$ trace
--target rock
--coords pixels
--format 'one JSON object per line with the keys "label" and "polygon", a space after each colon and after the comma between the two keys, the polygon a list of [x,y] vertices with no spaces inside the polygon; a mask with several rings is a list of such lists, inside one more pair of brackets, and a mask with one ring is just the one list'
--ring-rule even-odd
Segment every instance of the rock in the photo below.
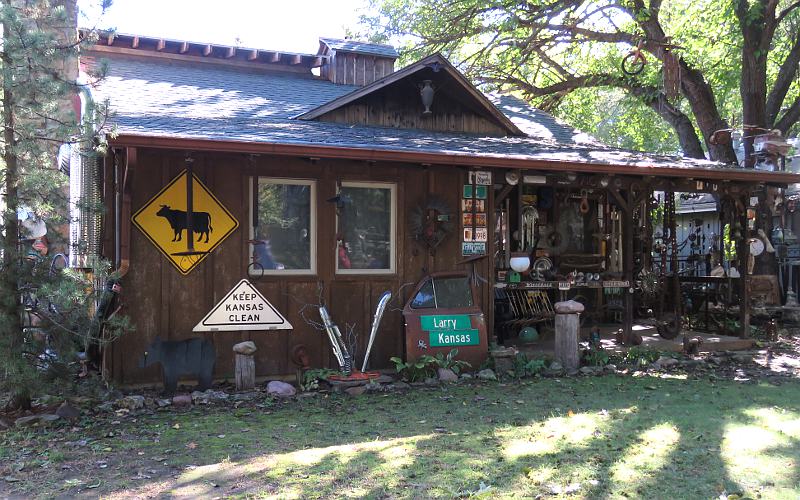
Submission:
{"label": "rock", "polygon": [[473,374],[468,372],[467,372],[460,374],[460,378],[466,380],[470,380],[474,378]]}
{"label": "rock", "polygon": [[365,393],[366,391],[366,387],[362,385],[363,386],[350,387],[345,389],[345,393],[351,396],[359,396]]}
{"label": "rock", "polygon": [[495,373],[492,369],[486,369],[480,370],[477,374],[477,378],[483,380],[497,380],[497,377]]}
{"label": "rock", "polygon": [[437,386],[441,383],[440,382],[438,378],[434,377],[430,377],[425,379],[424,384],[426,386],[432,387]]}
{"label": "rock", "polygon": [[558,361],[554,361],[550,364],[549,369],[555,371],[559,371],[563,370],[563,365]]}
{"label": "rock", "polygon": [[290,397],[296,395],[296,389],[290,384],[281,381],[273,380],[268,383],[267,388],[267,393],[281,397]]}
{"label": "rock", "polygon": [[70,405],[68,401],[65,400],[58,408],[55,413],[57,415],[61,418],[68,419],[75,419],[79,418],[81,414],[79,410]]}
{"label": "rock", "polygon": [[143,408],[145,403],[145,399],[144,396],[138,395],[130,395],[121,398],[115,401],[115,406],[122,409],[135,410]]}
{"label": "rock", "polygon": [[603,367],[604,371],[611,373],[615,373],[617,370],[617,366],[614,364],[608,364]]}
{"label": "rock", "polygon": [[192,405],[193,399],[191,395],[187,394],[177,394],[172,399],[172,404],[177,407],[187,407]]}
{"label": "rock", "polygon": [[15,421],[15,427],[27,427],[37,425],[46,425],[60,419],[59,415],[51,414],[40,414],[17,418]]}
{"label": "rock", "polygon": [[675,366],[681,363],[677,359],[664,356],[662,356],[652,363],[651,363],[650,367],[655,370],[658,370]]}
{"label": "rock", "polygon": [[411,386],[405,382],[401,381],[397,381],[392,384],[385,386],[387,390],[392,391],[403,391],[411,389]]}
{"label": "rock", "polygon": [[373,381],[379,384],[388,384],[392,383],[396,380],[395,379],[389,375],[381,374],[378,378]]}
{"label": "rock", "polygon": [[579,372],[584,375],[595,375],[598,371],[602,370],[602,367],[586,366],[580,368]]}
{"label": "rock", "polygon": [[235,344],[233,347],[233,352],[239,354],[247,355],[251,355],[256,352],[257,348],[253,341],[245,341]]}
{"label": "rock", "polygon": [[722,357],[716,356],[712,356],[707,359],[708,362],[718,366],[722,364],[724,360],[723,359]]}
{"label": "rock", "polygon": [[100,404],[95,407],[95,410],[99,412],[110,412],[114,411],[114,403],[110,401]]}
{"label": "rock", "polygon": [[160,398],[155,401],[157,407],[161,408],[172,405],[172,400],[168,399],[162,399]]}
{"label": "rock", "polygon": [[580,313],[584,311],[584,306],[582,303],[572,300],[567,300],[569,301],[558,302],[554,304],[554,309],[557,314],[571,314]]}
{"label": "rock", "polygon": [[10,421],[2,417],[0,417],[0,431],[3,431],[8,429],[12,427],[14,424]]}
{"label": "rock", "polygon": [[736,354],[731,357],[732,360],[737,363],[750,363],[754,360],[752,360],[752,355],[744,354]]}
{"label": "rock", "polygon": [[235,401],[249,401],[255,399],[259,394],[255,391],[249,391],[248,392],[236,393],[229,396]]}
{"label": "rock", "polygon": [[439,368],[437,371],[438,379],[442,382],[452,383],[458,381],[458,376],[451,369],[443,368]]}
{"label": "rock", "polygon": [[191,398],[194,404],[207,404],[216,402],[225,401],[229,398],[229,395],[223,391],[216,391],[209,389],[203,392],[199,391],[193,391],[191,394]]}
{"label": "rock", "polygon": [[384,388],[385,387],[381,384],[376,382],[370,382],[364,386],[366,392],[368,393],[372,393],[383,392]]}

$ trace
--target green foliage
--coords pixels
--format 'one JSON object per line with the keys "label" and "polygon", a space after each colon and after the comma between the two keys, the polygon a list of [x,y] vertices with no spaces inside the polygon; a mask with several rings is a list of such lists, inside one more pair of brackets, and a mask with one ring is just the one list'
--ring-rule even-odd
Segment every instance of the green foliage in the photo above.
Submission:
{"label": "green foliage", "polygon": [[317,390],[319,387],[319,382],[326,380],[329,376],[339,374],[340,372],[336,370],[325,368],[319,368],[317,369],[310,369],[303,372],[302,379],[299,383],[299,387],[302,392],[307,392]]}
{"label": "green foliage", "polygon": [[723,230],[723,243],[724,257],[728,262],[735,260],[737,255],[737,240],[732,233],[732,228],[731,224],[725,224]]}
{"label": "green foliage", "polygon": [[390,359],[395,365],[396,371],[405,379],[411,382],[420,381],[435,375],[438,366],[437,359],[429,355],[422,355],[417,360],[406,363],[400,357],[391,357]]}
{"label": "green foliage", "polygon": [[[64,269],[65,259],[52,253],[40,252],[33,248],[26,230],[21,230],[17,214],[21,210],[46,224],[50,250],[65,248],[60,226],[69,220],[67,192],[69,179],[56,166],[57,146],[66,143],[79,150],[89,164],[104,149],[101,140],[94,132],[105,116],[105,104],[92,104],[87,100],[83,121],[79,121],[73,110],[72,99],[102,76],[103,65],[86,75],[90,81],[87,85],[77,83],[78,54],[83,46],[97,37],[89,32],[81,42],[76,39],[74,2],[49,0],[29,0],[24,2],[3,2],[0,6],[0,22],[3,28],[2,61],[2,107],[3,121],[1,178],[5,203],[2,213],[3,229],[0,245],[3,257],[0,266],[0,357],[3,361],[0,373],[0,389],[13,392],[16,405],[29,406],[31,397],[48,388],[68,388],[82,367],[81,363],[96,359],[100,349],[131,328],[126,319],[119,315],[110,320],[93,316],[93,311],[104,303],[108,307],[113,293],[104,289],[110,274],[109,266],[101,262],[88,262],[86,272]],[[98,213],[102,207],[80,199],[79,207]],[[98,2],[101,8],[108,7],[108,1]],[[79,360],[75,353],[84,353]]]}
{"label": "green foliage", "polygon": [[458,349],[454,348],[446,356],[441,353],[436,353],[435,360],[438,368],[449,369],[458,375],[462,369],[471,367],[470,363],[460,360],[456,360],[455,358],[458,354]]}
{"label": "green foliage", "polygon": [[611,357],[607,351],[600,346],[590,346],[589,348],[583,351],[582,356],[584,364],[591,366],[605,366],[611,362]]}
{"label": "green foliage", "polygon": [[540,374],[546,367],[546,361],[543,359],[528,359],[524,353],[517,353],[514,359],[513,375],[517,378],[532,377]]}
{"label": "green foliage", "polygon": [[[742,124],[743,90],[739,83],[747,79],[742,66],[743,24],[759,33],[768,33],[764,2],[732,2],[725,0],[672,0],[661,2],[632,2],[625,0],[573,2],[486,0],[465,0],[444,3],[434,0],[371,0],[371,10],[361,17],[360,31],[352,34],[399,46],[403,65],[434,52],[441,52],[485,90],[513,93],[609,144],[620,147],[667,153],[680,152],[680,143],[671,123],[680,114],[699,129],[695,112],[714,112],[731,125]],[[752,45],[752,55],[765,61],[767,90],[773,85],[795,42],[800,23],[800,7],[783,0],[771,10],[786,11],[768,44]],[[686,93],[665,103],[659,100],[665,85],[656,32],[666,34],[666,41],[678,47],[674,51],[685,64],[680,72],[684,88],[695,74],[712,89],[713,99],[700,98],[696,93]],[[649,42],[643,47],[647,61],[643,73],[631,78],[621,73],[621,60],[641,39]],[[795,77],[783,100],[783,110],[800,98],[800,80]],[[737,4],[745,4],[744,20],[737,18]],[[699,130],[700,144],[713,130]]]}
{"label": "green foliage", "polygon": [[659,352],[651,349],[643,348],[639,346],[634,346],[630,348],[623,354],[622,359],[624,363],[635,366],[635,367],[644,366],[657,360],[660,356]]}

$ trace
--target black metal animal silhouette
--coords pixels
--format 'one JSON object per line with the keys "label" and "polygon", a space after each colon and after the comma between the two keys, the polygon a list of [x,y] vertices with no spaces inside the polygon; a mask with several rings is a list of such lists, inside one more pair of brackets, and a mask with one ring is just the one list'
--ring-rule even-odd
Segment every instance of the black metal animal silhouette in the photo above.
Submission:
{"label": "black metal animal silhouette", "polygon": [[[188,228],[187,211],[171,209],[168,205],[162,205],[156,215],[165,218],[169,223],[174,233],[173,242],[182,240],[182,232]],[[210,214],[206,212],[193,212],[192,221],[192,232],[198,234],[198,243],[202,240],[205,234],[205,243],[209,243],[209,233],[213,231]]]}
{"label": "black metal animal silhouette", "polygon": [[139,367],[143,368],[156,363],[161,363],[162,367],[165,394],[173,394],[177,387],[178,378],[182,375],[195,375],[198,379],[198,388],[202,391],[207,389],[211,386],[215,361],[215,349],[213,343],[208,339],[194,338],[178,341],[164,341],[157,337],[148,347],[139,363]]}

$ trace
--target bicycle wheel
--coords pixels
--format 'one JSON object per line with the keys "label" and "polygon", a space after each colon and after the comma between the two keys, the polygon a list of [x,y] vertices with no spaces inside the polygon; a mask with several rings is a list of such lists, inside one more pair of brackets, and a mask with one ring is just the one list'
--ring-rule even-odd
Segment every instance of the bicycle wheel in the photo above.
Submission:
{"label": "bicycle wheel", "polygon": [[626,74],[630,76],[634,76],[640,74],[644,69],[646,60],[644,58],[640,53],[632,52],[623,58],[622,63],[622,71]]}

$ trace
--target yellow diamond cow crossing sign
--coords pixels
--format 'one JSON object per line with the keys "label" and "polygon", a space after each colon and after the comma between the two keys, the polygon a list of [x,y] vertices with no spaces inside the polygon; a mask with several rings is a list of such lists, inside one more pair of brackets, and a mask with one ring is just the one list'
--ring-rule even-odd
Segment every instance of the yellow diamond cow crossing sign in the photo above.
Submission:
{"label": "yellow diamond cow crossing sign", "polygon": [[[194,175],[183,171],[133,215],[132,222],[159,250],[176,268],[181,274],[186,275],[196,267],[238,227],[239,223],[233,216],[200,180]],[[191,200],[192,213],[186,212]]]}
{"label": "yellow diamond cow crossing sign", "polygon": [[208,331],[272,330],[292,329],[292,326],[274,306],[247,280],[243,279],[220,301],[213,308],[194,328],[193,332]]}

